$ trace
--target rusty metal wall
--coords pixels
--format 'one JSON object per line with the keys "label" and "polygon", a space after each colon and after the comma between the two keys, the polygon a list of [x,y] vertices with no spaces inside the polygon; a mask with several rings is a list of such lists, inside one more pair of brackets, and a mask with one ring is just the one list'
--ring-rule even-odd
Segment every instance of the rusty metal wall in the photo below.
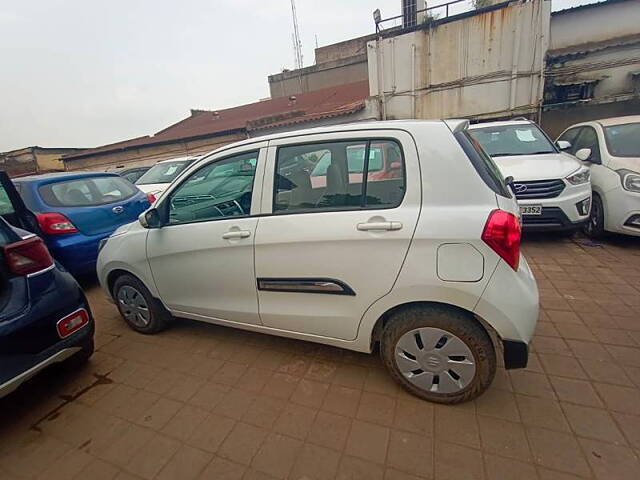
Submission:
{"label": "rusty metal wall", "polygon": [[373,41],[368,44],[368,54],[370,93],[379,98],[380,118],[449,118],[454,117],[491,118],[536,113],[542,97],[542,75],[549,34],[551,1],[530,0],[522,2],[512,2],[501,7],[445,22],[438,22],[419,30]]}

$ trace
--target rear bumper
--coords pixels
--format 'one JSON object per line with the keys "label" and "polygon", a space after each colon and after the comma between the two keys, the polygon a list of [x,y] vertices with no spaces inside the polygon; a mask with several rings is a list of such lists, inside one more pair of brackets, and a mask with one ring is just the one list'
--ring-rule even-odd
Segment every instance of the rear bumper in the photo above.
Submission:
{"label": "rear bumper", "polygon": [[100,240],[110,236],[112,232],[97,235],[89,236],[80,233],[56,236],[48,235],[46,241],[48,247],[55,259],[63,265],[71,274],[94,273],[98,254],[98,247]]}
{"label": "rear bumper", "polygon": [[526,368],[528,361],[528,347],[527,343],[521,341],[503,340],[503,356],[505,369],[511,369]]}
{"label": "rear bumper", "polygon": [[66,360],[82,350],[91,348],[93,342],[94,328],[93,318],[90,315],[90,323],[76,332],[68,338],[61,341],[55,345],[35,355],[24,355],[16,356],[3,363],[0,379],[0,398],[10,394],[25,382],[33,377],[46,368],[54,364],[62,362]]}

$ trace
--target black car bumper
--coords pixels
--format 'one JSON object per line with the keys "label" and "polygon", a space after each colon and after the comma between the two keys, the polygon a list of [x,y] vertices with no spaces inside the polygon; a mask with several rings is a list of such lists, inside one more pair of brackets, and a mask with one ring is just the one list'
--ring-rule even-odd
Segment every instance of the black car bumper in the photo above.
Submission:
{"label": "black car bumper", "polygon": [[522,215],[522,228],[526,231],[568,231],[577,230],[583,227],[589,219],[578,222],[572,222],[566,215],[560,207],[542,207],[542,215]]}
{"label": "black car bumper", "polygon": [[[84,349],[90,349],[93,341],[94,329],[94,322],[89,305],[80,287],[69,273],[54,268],[27,279],[29,295],[25,308],[0,321],[0,397],[9,393],[22,383],[49,365],[63,361]],[[60,338],[56,325],[60,320],[82,308],[88,313],[88,322],[64,338]]]}
{"label": "black car bumper", "polygon": [[92,320],[90,323],[73,334],[68,338],[63,340],[57,344],[36,355],[30,355],[14,356],[2,365],[0,375],[0,398],[4,397],[15,390],[22,384],[46,368],[54,364],[62,362],[83,351],[93,349],[94,324]]}
{"label": "black car bumper", "polygon": [[504,360],[505,369],[511,369],[526,368],[528,361],[528,345],[524,342],[509,340],[503,340]]}

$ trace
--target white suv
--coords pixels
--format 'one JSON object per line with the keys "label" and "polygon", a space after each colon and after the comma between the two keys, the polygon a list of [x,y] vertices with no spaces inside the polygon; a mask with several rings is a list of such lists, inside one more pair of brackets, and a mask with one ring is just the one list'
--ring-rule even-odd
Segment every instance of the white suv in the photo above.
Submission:
{"label": "white suv", "polygon": [[436,402],[453,403],[474,398],[487,388],[495,374],[497,353],[503,355],[506,368],[526,367],[529,345],[538,316],[538,293],[535,279],[520,252],[520,227],[516,204],[492,160],[469,139],[466,121],[397,121],[335,126],[252,139],[221,148],[189,167],[136,222],[119,229],[102,245],[97,268],[100,282],[132,329],[144,333],[157,333],[174,316],[322,343],[368,353],[378,347],[391,375],[413,394]]}
{"label": "white suv", "polygon": [[469,132],[493,158],[505,177],[513,177],[512,187],[520,206],[523,228],[527,230],[563,230],[571,232],[580,228],[588,221],[591,200],[590,171],[572,156],[561,152],[533,122],[526,120],[513,120],[511,121],[482,123],[471,126]]}
{"label": "white suv", "polygon": [[585,234],[598,239],[607,231],[640,236],[640,116],[627,116],[599,120],[577,124],[570,127],[558,137],[558,144],[568,152],[573,154],[580,160],[591,166],[593,201],[590,220],[585,227]]}

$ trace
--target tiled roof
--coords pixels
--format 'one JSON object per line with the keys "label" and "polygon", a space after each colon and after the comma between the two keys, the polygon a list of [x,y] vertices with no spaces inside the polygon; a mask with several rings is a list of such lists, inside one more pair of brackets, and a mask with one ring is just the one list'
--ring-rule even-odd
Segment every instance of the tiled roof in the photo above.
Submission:
{"label": "tiled roof", "polygon": [[364,101],[369,95],[368,80],[326,88],[289,97],[280,97],[216,111],[202,110],[192,110],[192,115],[150,136],[146,136],[85,150],[65,156],[64,159],[74,159],[98,154],[171,142],[184,139],[220,135],[228,132],[251,131],[333,117],[353,113],[364,108]]}

